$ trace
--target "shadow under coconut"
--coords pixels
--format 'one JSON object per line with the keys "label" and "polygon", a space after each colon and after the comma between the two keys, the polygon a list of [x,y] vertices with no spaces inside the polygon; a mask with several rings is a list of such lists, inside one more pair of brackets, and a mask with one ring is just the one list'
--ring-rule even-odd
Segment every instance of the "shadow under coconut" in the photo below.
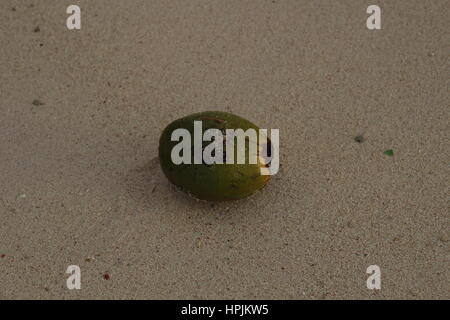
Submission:
{"label": "shadow under coconut", "polygon": [[[165,176],[160,166],[158,156],[148,162],[143,166],[130,171],[126,178],[126,187],[127,193],[144,211],[151,210],[155,210],[167,212],[167,210],[174,210],[178,216],[201,217],[202,221],[206,216],[217,217],[218,215],[223,216],[225,212],[227,216],[238,214],[247,208],[253,208],[267,205],[274,200],[269,198],[264,195],[267,190],[274,181],[269,181],[265,187],[246,198],[238,200],[220,202],[200,200],[185,192],[170,182]],[[250,211],[255,212],[255,210]]]}

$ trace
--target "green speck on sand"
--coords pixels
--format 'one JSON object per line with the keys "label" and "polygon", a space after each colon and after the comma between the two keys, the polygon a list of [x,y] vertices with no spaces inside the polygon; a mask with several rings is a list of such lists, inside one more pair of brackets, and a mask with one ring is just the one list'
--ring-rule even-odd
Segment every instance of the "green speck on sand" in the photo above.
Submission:
{"label": "green speck on sand", "polygon": [[384,151],[384,154],[389,156],[393,156],[394,154],[393,150],[391,149],[387,149],[389,150]]}

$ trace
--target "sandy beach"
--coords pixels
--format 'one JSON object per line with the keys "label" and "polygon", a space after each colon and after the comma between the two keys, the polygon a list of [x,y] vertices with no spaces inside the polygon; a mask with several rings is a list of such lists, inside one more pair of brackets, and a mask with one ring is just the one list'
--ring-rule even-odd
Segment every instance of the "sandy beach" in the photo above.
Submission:
{"label": "sandy beach", "polygon": [[[0,299],[449,299],[449,212],[448,208],[449,114],[448,71],[449,1],[376,1],[381,9],[381,30],[367,30],[367,6],[375,3],[363,1],[216,0],[168,1],[110,1],[1,0],[0,11]],[[165,126],[177,118],[210,109],[235,113],[263,127],[280,129],[280,170],[262,190],[244,200],[216,203],[197,201],[174,188],[164,176],[158,164],[158,139]],[[76,3],[81,9],[81,30],[68,30],[66,7]],[[368,266],[377,264],[381,271],[381,290],[368,290],[366,283]],[[81,290],[69,290],[66,285],[69,265],[79,265],[81,272]]]}

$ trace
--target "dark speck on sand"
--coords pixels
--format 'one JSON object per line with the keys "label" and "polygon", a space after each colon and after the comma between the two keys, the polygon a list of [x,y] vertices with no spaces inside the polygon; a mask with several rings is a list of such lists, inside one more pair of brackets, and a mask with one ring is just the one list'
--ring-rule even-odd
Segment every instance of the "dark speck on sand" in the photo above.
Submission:
{"label": "dark speck on sand", "polygon": [[32,101],[32,104],[35,106],[40,106],[45,104],[41,101],[42,100],[37,99],[36,99]]}
{"label": "dark speck on sand", "polygon": [[355,142],[360,143],[364,142],[364,137],[361,135],[359,135],[355,137],[354,140]]}

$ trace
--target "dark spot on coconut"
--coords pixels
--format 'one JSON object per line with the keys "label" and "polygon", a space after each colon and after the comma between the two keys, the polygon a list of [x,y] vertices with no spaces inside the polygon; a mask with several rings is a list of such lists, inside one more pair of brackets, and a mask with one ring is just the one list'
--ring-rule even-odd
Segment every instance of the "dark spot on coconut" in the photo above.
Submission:
{"label": "dark spot on coconut", "polygon": [[222,157],[224,159],[222,159],[224,164],[226,164],[227,156],[226,150],[224,145]]}
{"label": "dark spot on coconut", "polygon": [[267,151],[267,155],[270,159],[272,156],[272,145],[270,139],[267,139],[267,143],[266,145]]}
{"label": "dark spot on coconut", "polygon": [[213,121],[217,123],[225,123],[226,121],[221,119],[209,117],[203,117],[199,119],[202,120],[209,120]]}

